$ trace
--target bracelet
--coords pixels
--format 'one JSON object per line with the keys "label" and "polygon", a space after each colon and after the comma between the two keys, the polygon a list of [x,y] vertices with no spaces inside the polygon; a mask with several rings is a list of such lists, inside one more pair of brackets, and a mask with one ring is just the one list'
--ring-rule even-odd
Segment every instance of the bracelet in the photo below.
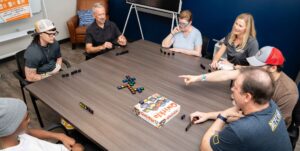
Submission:
{"label": "bracelet", "polygon": [[201,77],[201,81],[206,81],[206,74],[202,74]]}
{"label": "bracelet", "polygon": [[217,118],[222,120],[223,122],[227,123],[227,118],[224,117],[220,114],[218,114]]}

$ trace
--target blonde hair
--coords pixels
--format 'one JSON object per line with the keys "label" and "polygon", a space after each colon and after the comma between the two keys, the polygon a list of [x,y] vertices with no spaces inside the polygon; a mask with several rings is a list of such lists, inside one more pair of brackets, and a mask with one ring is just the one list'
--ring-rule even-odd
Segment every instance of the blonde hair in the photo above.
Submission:
{"label": "blonde hair", "polygon": [[[239,50],[240,49],[244,48],[247,43],[248,40],[251,35],[254,38],[256,38],[256,32],[254,22],[253,16],[249,13],[243,13],[236,17],[238,18],[235,19],[235,23],[238,19],[241,19],[245,21],[246,25],[246,31],[244,35],[243,34],[243,39],[241,45],[238,46]],[[233,34],[234,25],[233,24],[232,30],[230,34],[229,42],[230,44],[234,42],[233,41],[237,38],[237,36]]]}
{"label": "blonde hair", "polygon": [[180,20],[181,19],[185,19],[189,21],[189,22],[192,21],[192,15],[191,11],[187,10],[185,10],[181,11],[181,13],[179,15]]}
{"label": "blonde hair", "polygon": [[104,8],[105,9],[104,5],[101,3],[95,3],[94,2],[92,10],[94,14],[95,13],[95,9],[100,8]]}

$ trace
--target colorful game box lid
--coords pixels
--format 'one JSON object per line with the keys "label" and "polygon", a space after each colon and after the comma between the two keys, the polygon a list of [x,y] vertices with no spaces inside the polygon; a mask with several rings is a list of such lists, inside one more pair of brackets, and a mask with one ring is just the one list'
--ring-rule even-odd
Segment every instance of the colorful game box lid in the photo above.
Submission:
{"label": "colorful game box lid", "polygon": [[165,97],[164,97],[157,93],[154,94],[145,99],[140,101],[134,108],[134,112],[139,116],[151,124],[158,128],[162,127],[165,124],[178,114],[180,111],[180,107],[181,106],[176,103]]}

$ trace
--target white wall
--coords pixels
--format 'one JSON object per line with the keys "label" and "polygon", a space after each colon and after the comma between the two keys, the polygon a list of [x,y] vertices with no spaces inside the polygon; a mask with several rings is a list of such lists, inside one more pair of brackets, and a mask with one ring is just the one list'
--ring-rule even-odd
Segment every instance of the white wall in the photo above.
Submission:
{"label": "white wall", "polygon": [[[69,35],[66,23],[68,19],[74,15],[75,15],[76,11],[76,0],[44,0],[48,17],[48,19],[52,20],[55,24],[56,27],[59,32],[59,35],[55,38],[59,40],[65,39],[69,37]],[[31,41],[31,36],[26,36],[24,37],[18,38],[13,40],[7,41],[0,43],[0,59],[2,59],[13,55],[17,52],[24,49],[28,46]],[[7,23],[0,24],[0,35],[4,35],[10,33],[20,30],[24,30],[29,28],[33,28],[33,26],[34,22],[45,17],[42,11],[41,13],[37,14],[35,14],[32,18],[18,21],[17,22]]]}

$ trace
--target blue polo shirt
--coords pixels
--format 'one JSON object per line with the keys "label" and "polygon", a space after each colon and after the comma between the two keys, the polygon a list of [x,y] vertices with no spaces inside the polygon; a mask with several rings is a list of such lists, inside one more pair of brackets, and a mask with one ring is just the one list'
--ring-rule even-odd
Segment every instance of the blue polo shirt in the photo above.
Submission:
{"label": "blue polo shirt", "polygon": [[196,48],[194,47],[201,46],[202,44],[202,39],[201,32],[197,29],[194,27],[192,27],[192,31],[186,36],[184,36],[183,32],[179,32],[175,34],[172,40],[173,42],[173,48],[179,48],[187,50],[193,50]]}
{"label": "blue polo shirt", "polygon": [[276,104],[272,101],[270,101],[270,106],[262,111],[253,113],[244,117],[237,121],[233,122],[226,126],[224,128],[221,132],[211,137],[210,142],[211,147],[215,151],[292,151],[292,148],[287,131],[283,118]]}

